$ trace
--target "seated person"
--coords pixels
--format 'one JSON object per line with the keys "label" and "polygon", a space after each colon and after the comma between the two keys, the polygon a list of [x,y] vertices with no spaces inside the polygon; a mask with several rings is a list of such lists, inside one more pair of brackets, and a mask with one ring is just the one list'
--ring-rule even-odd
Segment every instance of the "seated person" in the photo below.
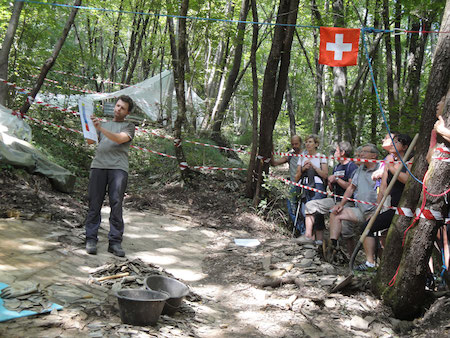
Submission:
{"label": "seated person", "polygon": [[[296,222],[296,212],[298,201],[298,196],[301,190],[298,186],[290,185],[289,196],[287,200],[287,207],[289,216],[293,223]],[[295,178],[299,157],[295,156],[285,156],[275,160],[272,157],[270,164],[273,166],[277,166],[288,162],[289,167],[290,181],[295,182]],[[291,142],[292,150],[289,151],[290,154],[296,155],[300,155],[302,152],[302,141],[301,137],[297,135],[293,135],[291,138]],[[301,231],[301,226],[299,220],[297,219],[297,224],[294,225],[294,227]]]}
{"label": "seated person", "polygon": [[[342,232],[343,237],[347,243],[347,249],[350,254],[354,251],[354,243],[353,239],[354,233],[354,229],[360,224],[368,220],[375,210],[376,206],[360,203],[356,203],[356,207],[344,207],[348,201],[348,198],[354,195],[354,198],[363,201],[375,203],[377,199],[377,194],[375,188],[375,181],[372,180],[372,174],[378,167],[378,163],[368,162],[363,162],[354,173],[351,183],[346,190],[344,194],[344,198],[335,206],[331,209],[330,218],[330,245],[328,249],[329,253],[328,260],[333,260],[336,251],[338,239]],[[360,157],[363,159],[376,159],[380,153],[374,144],[367,144],[363,146]],[[351,223],[346,223],[344,229],[342,223],[345,219]],[[352,228],[347,228],[349,224]]]}
{"label": "seated person", "polygon": [[[319,157],[324,156],[317,151],[319,145],[319,139],[317,135],[312,134],[305,140],[305,147],[308,155],[315,156],[311,158],[303,157],[299,157],[297,172],[295,177],[296,181],[302,184],[322,191],[326,191],[324,182],[328,176],[328,170],[327,159]],[[320,193],[305,189],[304,192],[305,197],[301,207],[303,217],[304,215],[304,204],[312,200],[317,200],[325,198],[325,194]],[[316,232],[315,240],[322,240],[323,236],[323,231],[325,227],[323,215],[321,219],[316,220],[315,228]],[[306,229],[305,235],[301,236],[295,240],[299,243],[313,243],[314,241],[312,227]]]}
{"label": "seated person", "polygon": [[[391,135],[393,139],[398,133],[398,132],[394,131],[390,131],[391,136],[387,133],[384,138],[382,142],[382,147],[388,154],[388,155],[395,151],[395,149],[392,142]],[[383,175],[385,163],[383,161],[379,166],[379,167],[372,175],[372,179],[377,181],[376,185],[377,189],[378,189],[381,183],[381,179]],[[386,161],[386,156],[385,159]]]}
{"label": "seated person", "polygon": [[[328,177],[328,184],[331,190],[334,194],[342,196],[351,182],[351,177],[356,169],[358,168],[356,164],[347,159],[339,159],[337,164],[333,170],[333,174]],[[316,215],[323,215],[328,214],[331,208],[341,201],[341,198],[333,198],[330,197],[326,198],[308,201],[305,205],[305,217],[306,233],[311,235]],[[349,142],[343,141],[337,145],[334,155],[336,157],[350,157],[351,155],[352,148]],[[320,241],[316,244],[322,244]],[[307,241],[310,238],[306,237]]]}
{"label": "seated person", "polygon": [[[398,155],[393,146],[391,152],[386,158],[380,189],[377,198],[377,203],[380,203],[383,197],[384,192],[391,181],[395,173],[399,167],[403,167],[401,172],[390,193],[391,199],[391,206],[398,206],[405,184],[409,176],[406,169],[401,162],[395,163],[391,163],[394,161],[398,161]],[[395,209],[388,209],[377,216],[367,236],[364,241],[363,245],[366,256],[366,262],[356,267],[355,269],[361,271],[373,270],[375,266],[375,252],[376,246],[375,233],[389,228],[389,227],[395,214]],[[410,136],[406,134],[397,134],[394,139],[395,145],[400,155],[405,161],[404,156],[412,140]],[[363,229],[366,227],[368,222],[363,224]],[[407,166],[410,168],[411,164]]]}

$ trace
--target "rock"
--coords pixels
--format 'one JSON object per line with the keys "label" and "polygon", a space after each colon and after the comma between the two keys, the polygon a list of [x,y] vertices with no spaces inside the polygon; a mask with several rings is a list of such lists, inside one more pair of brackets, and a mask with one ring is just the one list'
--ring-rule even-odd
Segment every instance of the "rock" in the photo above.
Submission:
{"label": "rock", "polygon": [[311,258],[315,257],[316,255],[316,251],[311,249],[309,249],[304,251],[303,256],[308,259]]}
{"label": "rock", "polygon": [[276,270],[270,271],[264,274],[265,276],[273,278],[277,278],[282,276],[286,271],[284,269],[282,270]]}
{"label": "rock", "polygon": [[353,316],[350,323],[352,328],[360,329],[363,330],[367,330],[369,325],[369,322],[362,318],[358,316]]}
{"label": "rock", "polygon": [[324,302],[325,307],[330,308],[335,308],[337,303],[336,300],[332,299],[326,299]]}
{"label": "rock", "polygon": [[262,262],[263,270],[268,271],[271,269],[269,268],[271,263],[271,255],[269,254],[265,254],[262,260]]}
{"label": "rock", "polygon": [[300,267],[306,268],[311,266],[312,264],[312,259],[308,259],[306,258],[301,260],[299,266],[300,264]]}

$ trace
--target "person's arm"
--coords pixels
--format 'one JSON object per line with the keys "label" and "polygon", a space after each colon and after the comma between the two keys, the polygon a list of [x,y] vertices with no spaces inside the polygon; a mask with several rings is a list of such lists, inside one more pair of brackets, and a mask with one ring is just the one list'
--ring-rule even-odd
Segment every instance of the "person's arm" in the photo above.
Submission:
{"label": "person's arm", "polygon": [[434,126],[434,128],[438,134],[440,134],[446,141],[450,142],[450,129],[446,127],[445,128],[445,123],[442,117],[443,116],[438,116],[438,120],[436,122]]}
{"label": "person's arm", "polygon": [[300,162],[297,167],[297,170],[295,176],[295,182],[299,182],[300,179],[302,174],[302,166]]}
{"label": "person's arm", "polygon": [[271,159],[270,164],[273,166],[277,166],[288,162],[289,158],[287,157],[282,157],[278,159],[273,159],[273,158]]}
{"label": "person's arm", "polygon": [[347,202],[348,198],[350,198],[353,194],[356,189],[356,186],[352,184],[350,184],[345,191],[344,196],[339,204],[335,205],[330,211],[331,213],[338,214],[342,211],[344,207]]}
{"label": "person's arm", "polygon": [[114,133],[109,131],[101,126],[101,122],[96,118],[92,116],[92,120],[96,129],[102,133],[109,139],[114,142],[118,144],[122,144],[131,140],[131,138],[126,132]]}
{"label": "person's arm", "polygon": [[[386,168],[393,176],[395,173],[399,167],[400,167],[404,165],[400,162],[401,163],[386,163],[385,169]],[[401,172],[398,177],[397,180],[404,184],[405,184],[408,178],[409,174],[410,173],[405,172]],[[408,169],[411,169],[412,164],[408,164]],[[390,161],[394,160],[393,156],[392,158],[391,156],[389,161]]]}
{"label": "person's arm", "polygon": [[311,165],[312,167],[321,178],[325,180],[328,176],[328,166],[326,162],[324,163],[320,163],[320,167],[314,166],[311,161]]}

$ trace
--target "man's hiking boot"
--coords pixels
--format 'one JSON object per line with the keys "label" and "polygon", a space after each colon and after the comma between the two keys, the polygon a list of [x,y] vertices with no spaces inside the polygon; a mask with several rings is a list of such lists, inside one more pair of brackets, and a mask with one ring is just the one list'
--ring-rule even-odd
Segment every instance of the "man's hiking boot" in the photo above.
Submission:
{"label": "man's hiking boot", "polygon": [[89,254],[93,255],[97,254],[97,248],[96,244],[97,244],[95,240],[89,239],[86,242],[86,252]]}
{"label": "man's hiking boot", "polygon": [[122,248],[120,243],[115,243],[111,244],[111,242],[108,247],[108,252],[112,253],[116,256],[120,257],[124,257],[125,255],[125,253],[123,249]]}

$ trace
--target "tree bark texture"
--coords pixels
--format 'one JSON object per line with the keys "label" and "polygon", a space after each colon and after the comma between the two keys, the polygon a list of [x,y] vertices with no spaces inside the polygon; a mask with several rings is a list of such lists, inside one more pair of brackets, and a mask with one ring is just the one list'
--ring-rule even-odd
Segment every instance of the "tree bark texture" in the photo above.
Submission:
{"label": "tree bark texture", "polygon": [[[186,122],[186,107],[185,84],[185,66],[187,58],[186,33],[186,19],[188,8],[189,4],[189,0],[182,0],[179,14],[182,18],[178,18],[178,41],[176,40],[173,26],[172,19],[168,17],[168,21],[170,36],[170,41],[172,56],[172,62],[174,70],[174,78],[177,101],[178,106],[177,117],[174,124],[174,138],[181,141],[182,137],[181,133],[183,124]],[[181,178],[186,183],[190,182],[191,171],[182,165],[187,161],[181,144],[175,143],[175,150],[176,155],[181,171]]]}
{"label": "tree bark texture", "polygon": [[[257,24],[252,24],[252,37],[251,54],[250,58],[252,73],[252,88],[253,92],[252,113],[252,143],[250,159],[247,174],[245,193],[246,197],[250,198],[255,195],[253,190],[254,186],[254,182],[256,182],[257,178],[254,174],[256,163],[256,155],[258,144],[258,114],[259,108],[258,104],[259,100],[258,95],[258,72],[256,60],[256,54],[258,43],[259,28]],[[256,0],[251,0],[252,16],[254,22],[258,22],[258,16],[256,4]]]}
{"label": "tree bark texture", "polygon": [[[0,78],[7,80],[8,78],[8,63],[10,51],[14,38],[20,16],[21,11],[23,7],[24,2],[19,2],[15,1],[13,7],[11,16],[5,36],[2,45],[0,52]],[[0,105],[6,106],[7,97],[8,97],[9,88],[8,84],[0,83]]]}
{"label": "tree bark texture", "polygon": [[[30,94],[30,96],[34,99],[39,91],[45,79],[47,74],[55,62],[73,24],[76,15],[78,11],[77,7],[81,5],[82,0],[75,0],[74,5],[75,6],[72,10],[67,21],[63,30],[62,35],[54,47],[51,57],[47,59],[41,69],[41,71],[35,84]],[[28,110],[31,104],[29,99],[23,105],[20,110],[20,114],[25,114]]]}
{"label": "tree bark texture", "polygon": [[[430,221],[421,220],[414,230],[408,235],[404,250],[402,246],[403,233],[410,225],[412,221],[411,217],[399,216],[394,218],[387,236],[387,240],[380,266],[372,285],[373,291],[383,298],[384,302],[392,307],[398,317],[406,318],[416,316],[424,301],[425,266],[431,250],[432,237],[436,231],[435,224]],[[450,36],[446,34],[440,34],[435,52],[434,59],[430,74],[430,80],[427,90],[419,134],[423,141],[418,144],[412,170],[415,176],[422,180],[428,167],[426,156],[430,141],[430,134],[435,122],[436,105],[447,92],[450,86]],[[428,181],[429,189],[431,193],[441,192],[448,187],[448,163],[431,163],[430,168],[430,175]],[[399,206],[415,210],[421,196],[422,186],[415,181],[409,178],[405,187]],[[450,29],[450,0],[447,1],[440,30],[446,31]],[[428,203],[426,207],[445,212],[442,207],[442,201],[438,199],[427,197]],[[401,263],[394,287],[387,286],[397,270]],[[445,118],[448,126],[449,110],[447,105]]]}
{"label": "tree bark texture", "polygon": [[[234,92],[235,84],[239,71],[242,59],[243,48],[244,42],[245,28],[246,24],[242,22],[237,23],[236,43],[236,47],[232,66],[226,82],[225,90],[217,110],[214,121],[212,130],[213,132],[213,138],[218,138],[220,141],[221,128],[225,115],[225,113],[229,105],[230,100]],[[250,0],[242,0],[239,20],[242,21],[246,20],[249,9],[249,4]]]}
{"label": "tree bark texture", "polygon": [[[259,142],[259,155],[267,159],[272,156],[273,130],[281,108],[281,104],[284,96],[290,60],[290,55],[294,31],[294,26],[275,26],[271,49],[267,62],[264,76],[262,92],[261,111]],[[299,0],[280,0],[278,13],[276,22],[280,24],[295,24],[297,17]],[[259,161],[258,164],[257,172],[268,171],[268,163]],[[255,190],[259,190],[259,183]]]}
{"label": "tree bark texture", "polygon": [[286,86],[285,100],[286,100],[288,114],[289,116],[289,126],[290,136],[296,135],[296,122],[295,113],[292,96],[292,93],[290,89],[289,81],[288,79]]}

